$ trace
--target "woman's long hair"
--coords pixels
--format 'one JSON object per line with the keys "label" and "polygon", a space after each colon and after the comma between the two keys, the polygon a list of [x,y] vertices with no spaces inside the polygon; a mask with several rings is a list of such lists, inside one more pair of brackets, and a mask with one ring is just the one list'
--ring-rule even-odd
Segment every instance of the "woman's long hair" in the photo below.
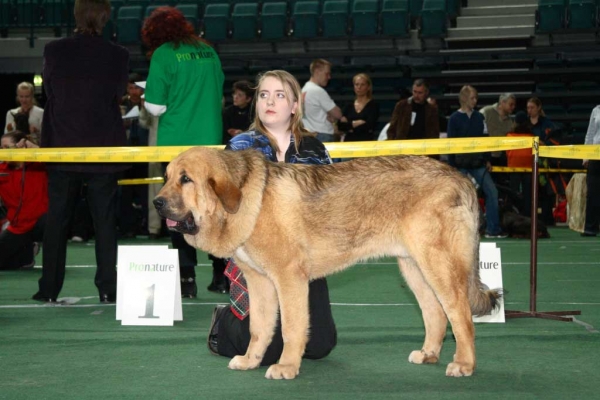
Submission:
{"label": "woman's long hair", "polygon": [[[258,77],[256,92],[258,93],[263,82],[267,78],[271,77],[277,79],[282,83],[288,102],[297,102],[297,107],[291,118],[289,129],[294,137],[296,153],[298,152],[300,144],[304,136],[315,136],[315,134],[309,131],[304,127],[302,122],[303,114],[303,103],[301,87],[295,77],[288,72],[283,70],[274,70],[265,72]],[[264,135],[268,138],[272,148],[277,152],[279,149],[275,139],[264,125],[260,119],[258,113],[255,113],[254,121],[249,129],[256,130]],[[258,98],[258,94],[254,96],[253,105],[256,110],[256,102]]]}
{"label": "woman's long hair", "polygon": [[542,103],[540,99],[536,97],[531,97],[527,102],[527,103],[531,103],[535,105],[539,110],[539,116],[545,117],[545,113],[542,107]]}

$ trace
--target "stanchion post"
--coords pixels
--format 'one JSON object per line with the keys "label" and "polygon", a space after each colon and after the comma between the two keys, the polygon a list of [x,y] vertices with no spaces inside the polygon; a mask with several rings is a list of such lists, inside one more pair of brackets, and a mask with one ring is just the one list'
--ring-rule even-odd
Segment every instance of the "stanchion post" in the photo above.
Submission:
{"label": "stanchion post", "polygon": [[529,311],[505,310],[505,318],[536,318],[549,319],[568,322],[573,322],[573,315],[580,315],[581,311],[554,311],[538,312],[537,309],[537,226],[538,212],[538,199],[539,195],[538,184],[538,179],[539,171],[538,167],[539,155],[539,138],[535,137],[533,142],[531,192],[532,192],[531,215],[531,225],[530,268],[530,302]]}

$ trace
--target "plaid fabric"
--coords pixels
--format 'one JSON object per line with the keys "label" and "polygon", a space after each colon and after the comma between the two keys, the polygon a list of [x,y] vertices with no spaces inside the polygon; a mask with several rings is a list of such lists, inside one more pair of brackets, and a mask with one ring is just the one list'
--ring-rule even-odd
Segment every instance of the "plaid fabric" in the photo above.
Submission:
{"label": "plaid fabric", "polygon": [[239,268],[231,259],[227,265],[224,274],[230,279],[230,290],[229,292],[232,312],[241,320],[245,319],[249,312],[249,298],[246,281],[241,270]]}
{"label": "plaid fabric", "polygon": [[[332,162],[328,152],[323,144],[314,137],[307,137],[303,138],[300,144],[298,153],[296,152],[294,143],[294,136],[292,135],[289,147],[286,152],[285,159],[285,163],[312,164],[324,165]],[[249,313],[249,299],[246,281],[242,272],[232,259],[230,259],[225,270],[225,274],[230,280],[230,299],[232,312],[241,320],[245,319]],[[228,150],[238,151],[253,148],[263,153],[268,160],[278,162],[267,137],[256,131],[250,131],[237,135],[231,139],[226,148]]]}

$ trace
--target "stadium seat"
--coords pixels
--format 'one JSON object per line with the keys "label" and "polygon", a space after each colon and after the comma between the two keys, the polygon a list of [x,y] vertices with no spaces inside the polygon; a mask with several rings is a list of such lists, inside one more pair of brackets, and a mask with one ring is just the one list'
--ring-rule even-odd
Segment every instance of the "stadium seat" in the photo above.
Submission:
{"label": "stadium seat", "polygon": [[409,11],[411,15],[418,16],[423,8],[423,6],[424,0],[409,0],[408,3]]}
{"label": "stadium seat", "polygon": [[544,104],[543,109],[545,113],[550,119],[563,116],[567,113],[562,105],[545,105]]}
{"label": "stadium seat", "polygon": [[288,22],[287,21],[287,2],[270,2],[263,4],[261,19],[261,39],[272,40],[281,39],[287,35]]}
{"label": "stadium seat", "polygon": [[236,40],[252,40],[257,37],[258,23],[258,3],[241,3],[237,2],[234,6],[231,18],[233,32],[231,37]]}
{"label": "stadium seat", "polygon": [[315,1],[297,1],[292,12],[293,30],[293,36],[297,38],[313,38],[318,35],[319,25],[319,2]]}
{"label": "stadium seat", "polygon": [[584,92],[596,92],[600,91],[600,86],[597,82],[593,81],[576,81],[571,83],[570,88],[571,91]]}
{"label": "stadium seat", "polygon": [[140,42],[140,38],[142,7],[140,6],[124,6],[119,9],[117,19],[117,41],[122,44],[132,44]]}
{"label": "stadium seat", "polygon": [[582,103],[578,104],[573,104],[568,107],[568,114],[572,114],[589,116],[594,108],[596,107],[596,104],[591,104],[593,103],[587,104]]}
{"label": "stadium seat", "polygon": [[595,0],[569,0],[568,9],[568,28],[573,29],[592,29],[596,27],[597,23],[597,8]]}
{"label": "stadium seat", "polygon": [[400,37],[407,37],[409,34],[410,21],[409,6],[408,0],[383,0],[381,15],[381,33],[384,35],[388,35]]}
{"label": "stadium seat", "polygon": [[203,30],[202,35],[207,39],[213,41],[221,41],[227,39],[229,27],[229,3],[218,3],[216,4],[207,4],[204,15],[203,24]]}
{"label": "stadium seat", "polygon": [[348,0],[326,0],[323,6],[323,10],[321,15],[323,28],[323,37],[335,37],[346,36],[348,33]]}
{"label": "stadium seat", "polygon": [[451,18],[453,18],[457,16],[460,9],[460,5],[461,1],[459,0],[447,0],[447,8],[446,6],[447,15]]}
{"label": "stadium seat", "polygon": [[447,24],[446,0],[425,0],[423,4],[423,8],[421,11],[421,23],[420,36],[425,38],[430,37],[441,37],[446,34]]}
{"label": "stadium seat", "polygon": [[115,13],[115,9],[111,5],[111,9],[110,18],[107,22],[103,29],[102,34],[102,36],[105,40],[112,41],[116,39]]}
{"label": "stadium seat", "polygon": [[12,2],[14,7],[13,12],[16,11],[16,20],[14,21],[18,26],[27,27],[32,24],[39,25],[42,21],[43,16],[41,4],[38,4],[38,0],[15,0]]}
{"label": "stadium seat", "polygon": [[194,28],[194,31],[197,32],[199,27],[198,10],[198,4],[178,4],[175,8],[181,11],[187,21],[191,23]]}
{"label": "stadium seat", "polygon": [[378,31],[378,6],[379,8],[378,0],[354,0],[352,7],[352,23],[353,27],[352,31],[354,36],[369,36],[376,35]]}
{"label": "stadium seat", "polygon": [[567,92],[567,88],[565,84],[560,82],[547,82],[545,83],[541,83],[537,84],[536,88],[536,92],[541,93],[565,93]]}
{"label": "stadium seat", "polygon": [[153,4],[145,8],[144,17],[145,18],[149,17],[152,13],[152,12],[158,8],[167,5],[165,4]]}
{"label": "stadium seat", "polygon": [[565,0],[538,0],[538,9],[536,13],[536,31],[543,33],[547,33],[558,30],[563,28],[565,13]]}
{"label": "stadium seat", "polygon": [[[43,3],[43,8],[44,22],[46,26],[57,27],[66,24],[66,19],[68,16],[67,11],[66,4],[64,0],[45,0]],[[111,9],[115,10],[110,14],[115,19],[117,10],[122,4],[122,2],[117,6],[113,4],[115,2],[111,2]],[[5,4],[9,4],[3,2],[3,8]]]}

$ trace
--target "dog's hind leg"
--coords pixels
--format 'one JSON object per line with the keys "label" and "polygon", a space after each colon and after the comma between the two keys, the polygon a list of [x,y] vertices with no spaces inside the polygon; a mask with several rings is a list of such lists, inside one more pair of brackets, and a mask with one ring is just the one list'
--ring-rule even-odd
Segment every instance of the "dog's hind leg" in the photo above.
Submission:
{"label": "dog's hind leg", "polygon": [[407,283],[415,295],[422,312],[422,315],[425,327],[425,339],[421,350],[416,350],[411,353],[408,358],[409,362],[417,364],[434,363],[438,362],[444,338],[446,333],[447,319],[442,307],[428,283],[425,280],[420,270],[415,262],[412,258],[402,258],[398,257],[398,262],[402,273]]}
{"label": "dog's hind leg", "polygon": [[[416,259],[425,279],[435,294],[451,324],[456,341],[456,352],[454,356],[454,361],[447,366],[446,375],[455,377],[472,375],[475,367],[474,326],[468,296],[468,282],[470,278],[468,272],[471,268],[473,261],[472,257],[464,256],[465,251],[450,252],[441,246],[423,255],[423,259]],[[457,244],[459,250],[465,248]]]}
{"label": "dog's hind leg", "polygon": [[269,379],[294,379],[298,374],[308,338],[309,322],[309,308],[308,301],[309,291],[308,278],[303,275],[300,269],[296,268],[281,269],[286,276],[280,279],[274,278],[279,300],[282,329],[282,333],[284,344],[283,351],[278,364],[271,365],[264,376]]}
{"label": "dog's hind leg", "polygon": [[251,314],[250,323],[250,342],[245,355],[241,356],[235,356],[230,362],[228,368],[236,370],[245,370],[257,368],[260,364],[267,348],[271,342],[277,321],[278,304],[277,295],[274,284],[268,277],[257,272],[247,267],[244,271],[244,273],[248,287],[250,302],[250,310]]}

